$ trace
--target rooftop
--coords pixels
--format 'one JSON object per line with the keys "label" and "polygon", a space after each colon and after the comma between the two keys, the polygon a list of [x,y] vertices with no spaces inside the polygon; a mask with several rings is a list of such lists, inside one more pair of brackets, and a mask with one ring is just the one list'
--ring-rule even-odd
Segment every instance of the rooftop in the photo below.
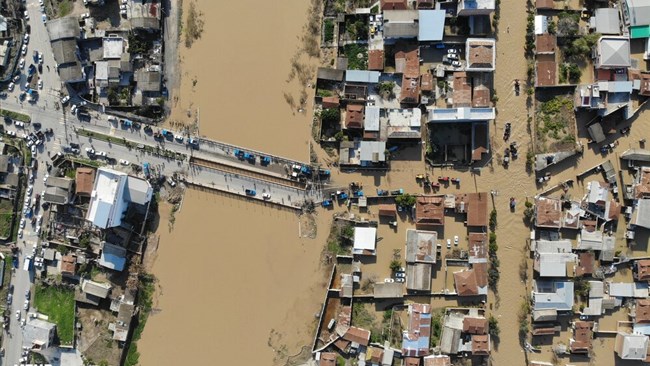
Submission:
{"label": "rooftop", "polygon": [[354,227],[354,239],[353,254],[362,255],[360,254],[369,255],[375,255],[376,243],[376,237],[377,229],[373,227]]}
{"label": "rooftop", "polygon": [[471,91],[472,93],[471,85],[467,76],[466,72],[457,71],[453,73],[453,105],[455,108],[460,107],[470,107],[472,99]]}
{"label": "rooftop", "polygon": [[440,195],[435,196],[418,196],[416,202],[416,214],[415,221],[417,225],[444,225],[444,196]]}
{"label": "rooftop", "polygon": [[363,128],[364,118],[364,106],[360,104],[348,104],[346,108],[346,113],[345,124],[346,128]]}
{"label": "rooftop", "polygon": [[496,43],[494,39],[488,39],[468,38],[466,41],[466,49],[467,71],[494,71],[495,66],[496,50],[495,52]]}
{"label": "rooftop", "polygon": [[432,271],[432,265],[428,263],[415,263],[413,264],[407,264],[406,269],[407,278],[406,282],[406,286],[407,290],[418,291],[431,291],[431,283],[432,279],[431,275]]}
{"label": "rooftop", "polygon": [[443,39],[445,20],[445,10],[419,10],[419,26],[418,41],[422,42],[425,41],[439,41]]}
{"label": "rooftop", "polygon": [[483,317],[479,318],[466,316],[463,320],[463,332],[476,335],[487,334],[488,326],[488,320]]}
{"label": "rooftop", "polygon": [[104,242],[101,255],[99,259],[99,265],[106,268],[117,271],[121,271],[124,269],[126,261],[126,249],[120,246],[119,246]]}
{"label": "rooftop", "polygon": [[456,290],[459,296],[474,296],[479,295],[477,280],[475,270],[464,270],[453,273]]}
{"label": "rooftop", "polygon": [[650,299],[636,299],[635,316],[635,323],[650,323]]}
{"label": "rooftop", "polygon": [[429,304],[424,304],[416,303],[414,304],[410,304],[408,308],[409,319],[408,320],[407,329],[403,331],[402,344],[402,355],[406,357],[421,357],[429,354],[429,350],[430,346],[429,341],[431,333],[431,309]]}
{"label": "rooftop", "polygon": [[368,70],[370,70],[383,71],[384,67],[384,50],[371,50],[369,51],[368,52]]}
{"label": "rooftop", "polygon": [[535,224],[537,227],[552,228],[561,228],[561,218],[562,214],[561,207],[561,201],[557,199],[539,196],[541,197],[536,198],[536,203],[535,207],[536,215]]}
{"label": "rooftop", "polygon": [[50,20],[46,22],[46,27],[50,37],[50,41],[53,42],[60,39],[77,38],[80,36],[80,32],[79,21],[76,16],[67,16],[69,17],[64,17]]}
{"label": "rooftop", "polygon": [[572,309],[574,301],[574,286],[573,282],[567,281],[548,281],[536,280],[534,286],[533,296],[534,310],[555,309],[558,311],[568,311]]}
{"label": "rooftop", "polygon": [[593,335],[592,330],[594,323],[589,321],[578,321],[573,324],[574,330],[574,336],[570,343],[570,348],[572,353],[588,353],[591,347]]}
{"label": "rooftop", "polygon": [[556,50],[557,44],[557,37],[556,35],[545,33],[547,34],[536,35],[536,45],[535,50],[537,54],[554,54]]}
{"label": "rooftop", "polygon": [[631,66],[630,49],[630,41],[628,37],[618,36],[602,36],[597,43],[597,55],[595,65],[596,68],[622,68]]}
{"label": "rooftop", "polygon": [[436,263],[436,254],[437,232],[433,231],[427,231],[408,229],[406,232],[406,262],[413,262]]}
{"label": "rooftop", "polygon": [[122,37],[110,36],[102,38],[103,58],[106,59],[120,59],[124,50],[124,40]]}

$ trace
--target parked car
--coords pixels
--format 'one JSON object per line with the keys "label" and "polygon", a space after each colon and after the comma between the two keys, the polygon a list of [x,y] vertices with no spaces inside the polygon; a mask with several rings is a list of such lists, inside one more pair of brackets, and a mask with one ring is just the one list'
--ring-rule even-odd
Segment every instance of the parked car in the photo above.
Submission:
{"label": "parked car", "polygon": [[269,200],[271,197],[270,193],[263,193],[262,198],[265,200]]}
{"label": "parked car", "polygon": [[460,61],[452,61],[451,65],[454,67],[461,67],[462,65]]}
{"label": "parked car", "polygon": [[119,161],[121,165],[127,166],[130,165],[130,162],[126,160],[122,159],[119,160]]}
{"label": "parked car", "polygon": [[96,156],[97,155],[101,157],[105,157],[103,158],[107,157],[107,153],[103,151],[100,151],[96,152]]}
{"label": "parked car", "polygon": [[167,179],[167,183],[172,187],[175,187],[176,185],[176,183],[171,177]]}
{"label": "parked car", "polygon": [[24,68],[25,64],[25,59],[23,58],[21,58],[19,62],[19,68],[22,68],[20,69]]}
{"label": "parked car", "polygon": [[61,104],[65,105],[70,99],[70,96],[65,96],[61,98]]}
{"label": "parked car", "polygon": [[457,50],[453,48],[449,48],[448,50],[447,48],[447,53],[450,54],[458,54],[458,50]]}
{"label": "parked car", "polygon": [[30,37],[29,33],[25,33],[24,38],[24,42],[27,43],[29,42],[29,37]]}
{"label": "parked car", "polygon": [[245,189],[245,194],[248,196],[254,196],[256,195],[256,191],[251,189]]}
{"label": "parked car", "polygon": [[459,242],[459,236],[457,235],[455,236],[454,237],[454,245],[457,246],[458,246]]}
{"label": "parked car", "polygon": [[451,239],[447,239],[446,244],[447,242],[447,249],[450,249],[451,247]]}
{"label": "parked car", "polygon": [[39,89],[43,89],[43,82],[41,78],[39,78],[38,81],[38,87]]}
{"label": "parked car", "polygon": [[25,44],[24,43],[21,49],[21,55],[25,56],[27,52],[27,45]]}
{"label": "parked car", "polygon": [[77,105],[75,104],[73,104],[70,110],[70,113],[74,115],[77,109]]}
{"label": "parked car", "polygon": [[10,82],[8,86],[8,90],[11,92],[13,91],[15,86],[14,82]]}
{"label": "parked car", "polygon": [[80,145],[76,143],[71,143],[69,144],[71,148],[74,148],[79,149],[80,147]]}
{"label": "parked car", "polygon": [[13,131],[6,131],[6,135],[12,137],[16,137],[16,133]]}
{"label": "parked car", "polygon": [[447,58],[451,60],[458,60],[460,59],[458,54],[453,54],[451,53],[447,55]]}
{"label": "parked car", "polygon": [[30,298],[30,291],[28,288],[25,292],[25,297],[28,301]]}
{"label": "parked car", "polygon": [[24,310],[28,310],[29,308],[29,300],[25,300],[24,305]]}
{"label": "parked car", "polygon": [[25,20],[29,20],[29,15],[28,11],[25,10],[24,12],[24,16]]}

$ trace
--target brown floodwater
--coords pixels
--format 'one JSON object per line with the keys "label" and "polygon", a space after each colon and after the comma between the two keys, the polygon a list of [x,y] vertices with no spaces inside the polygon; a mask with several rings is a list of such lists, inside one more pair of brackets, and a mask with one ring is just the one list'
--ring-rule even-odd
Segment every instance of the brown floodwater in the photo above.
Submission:
{"label": "brown floodwater", "polygon": [[[225,196],[189,191],[171,234],[162,223],[161,241],[154,270],[161,288],[155,308],[160,309],[150,319],[139,345],[143,365],[183,364],[221,357],[219,364],[233,363],[270,365],[279,354],[295,353],[302,345],[311,343],[314,318],[324,296],[325,272],[318,259],[325,241],[331,212],[319,212],[319,236],[314,240],[298,239],[298,219],[294,213],[276,210]],[[196,3],[204,14],[205,28],[202,38],[189,49],[182,48],[182,77],[180,97],[172,118],[186,122],[200,109],[200,133],[212,138],[302,160],[308,160],[310,107],[304,115],[289,107],[284,92],[297,97],[302,87],[296,80],[287,83],[291,60],[300,42],[299,37],[306,18],[307,2],[294,0],[277,3],[254,3],[249,0],[231,3],[201,0]],[[361,180],[368,195],[378,187],[424,193],[414,180],[415,175],[428,172],[435,178],[439,175],[461,177],[461,186],[443,188],[439,193],[499,191],[493,201],[498,213],[498,235],[501,276],[498,295],[490,294],[488,308],[499,320],[502,341],[492,355],[494,365],[524,365],[526,357],[519,344],[517,313],[522,301],[530,292],[530,286],[520,280],[520,262],[528,256],[525,246],[529,233],[522,220],[523,202],[542,191],[525,169],[525,153],[530,143],[525,94],[514,96],[514,79],[526,80],[526,62],[524,54],[526,22],[524,1],[503,0],[497,47],[497,68],[494,81],[499,98],[497,121],[491,125],[493,152],[500,153],[506,146],[501,139],[505,122],[512,122],[511,140],[519,142],[522,157],[505,169],[495,160],[478,175],[439,169],[425,169],[420,149],[412,148],[399,152],[388,174],[347,174],[333,171],[333,179],[340,185]],[[363,269],[380,280],[389,274],[388,266],[395,250],[404,250],[405,230],[413,225],[404,219],[395,232],[384,224],[379,230],[378,256]],[[549,169],[553,176],[547,187],[575,177],[578,173],[603,162],[604,158],[589,147],[581,158]],[[609,157],[617,167],[616,156],[636,143],[650,127],[649,116],[643,115],[635,120],[632,132]],[[614,365],[612,338],[594,342],[596,356],[591,365]],[[537,354],[528,355],[530,360],[551,361],[551,343],[567,342],[567,333],[563,332]],[[444,237],[459,235],[464,246],[464,226],[448,217]],[[618,225],[617,248],[625,251],[623,236],[624,225]],[[515,197],[519,203],[516,213],[508,210],[508,197]],[[434,281],[436,288],[444,285],[444,270],[439,270]],[[582,360],[561,358],[559,364],[588,364]],[[451,301],[431,300],[434,307],[456,305]],[[571,193],[578,199],[585,190],[578,183]],[[648,251],[646,242],[629,254]],[[584,128],[580,128],[579,141],[586,143]],[[323,151],[317,151],[322,161],[329,161]],[[339,206],[334,212],[346,210]]]}
{"label": "brown floodwater", "polygon": [[[241,146],[304,161],[308,160],[308,148],[311,114],[310,107],[302,113],[289,105],[285,98],[285,93],[296,101],[300,100],[300,92],[305,86],[299,84],[297,77],[288,83],[292,59],[301,45],[302,29],[306,22],[309,1],[291,0],[279,2],[261,2],[245,0],[231,2],[202,0],[196,0],[197,8],[203,13],[204,27],[202,35],[188,50],[184,45],[180,45],[181,70],[182,76],[178,101],[173,103],[173,112],[170,120],[191,123],[198,114],[200,135]],[[183,0],[183,15],[187,15],[190,0]]]}
{"label": "brown floodwater", "polygon": [[321,243],[326,239],[326,230],[316,240],[298,239],[298,221],[295,212],[273,208],[228,196],[191,190],[186,193],[181,211],[177,213],[173,231],[168,231],[165,217],[161,221],[161,240],[153,270],[159,281],[159,289],[154,307],[156,311],[150,317],[139,345],[142,365],[191,364],[217,358],[216,364],[257,364],[270,365],[276,356],[296,354],[302,345],[311,345],[315,316],[323,300],[326,274],[320,264]]}

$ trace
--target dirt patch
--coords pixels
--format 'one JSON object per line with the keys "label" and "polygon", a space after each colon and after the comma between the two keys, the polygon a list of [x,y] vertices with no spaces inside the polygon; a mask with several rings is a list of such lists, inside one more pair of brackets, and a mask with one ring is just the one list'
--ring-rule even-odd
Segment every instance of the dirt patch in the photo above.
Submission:
{"label": "dirt patch", "polygon": [[553,151],[561,151],[573,149],[576,141],[576,121],[575,114],[573,110],[573,101],[571,96],[557,96],[552,99],[538,104],[536,115],[536,153],[543,153]]}
{"label": "dirt patch", "polygon": [[108,329],[108,325],[112,322],[116,321],[116,317],[109,311],[95,308],[87,308],[80,304],[78,311],[78,321],[81,325],[82,329],[78,333],[78,343],[79,349],[87,358],[91,364],[100,363],[105,360],[111,365],[118,365],[120,362],[120,356],[122,351],[117,342],[112,339],[112,332]]}
{"label": "dirt patch", "polygon": [[186,21],[185,34],[185,45],[187,48],[191,48],[192,44],[202,36],[204,26],[203,13],[197,9],[195,2],[190,2],[188,8],[188,12]]}
{"label": "dirt patch", "polygon": [[306,238],[315,239],[317,234],[317,224],[315,218],[315,213],[305,213],[300,216],[299,224],[300,226],[300,237]]}

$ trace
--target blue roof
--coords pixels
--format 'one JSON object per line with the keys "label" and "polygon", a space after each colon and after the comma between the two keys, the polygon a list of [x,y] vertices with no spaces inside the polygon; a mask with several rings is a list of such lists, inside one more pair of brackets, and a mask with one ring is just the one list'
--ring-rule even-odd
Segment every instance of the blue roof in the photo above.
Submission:
{"label": "blue roof", "polygon": [[418,41],[439,41],[443,39],[445,19],[445,10],[419,10],[419,26]]}
{"label": "blue roof", "polygon": [[358,70],[346,70],[345,77],[345,82],[351,82],[374,83],[379,83],[380,72],[376,71]]}
{"label": "blue roof", "polygon": [[102,252],[100,259],[100,265],[113,270],[120,271],[124,270],[126,260],[125,256],[127,251],[123,248],[112,244],[105,243]]}

